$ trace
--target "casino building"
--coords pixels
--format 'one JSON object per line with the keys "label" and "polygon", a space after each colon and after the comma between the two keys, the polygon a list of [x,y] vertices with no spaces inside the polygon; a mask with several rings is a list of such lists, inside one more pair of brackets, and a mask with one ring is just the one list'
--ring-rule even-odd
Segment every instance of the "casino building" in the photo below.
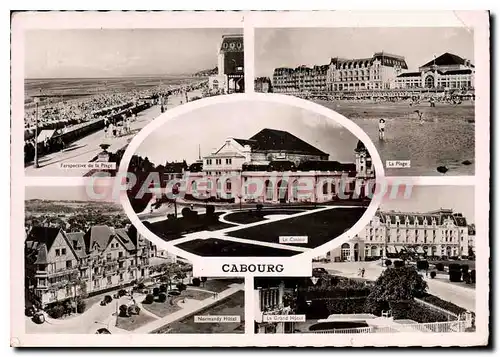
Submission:
{"label": "casino building", "polygon": [[290,94],[308,92],[312,94],[315,93],[324,93],[327,87],[327,73],[329,66],[327,65],[316,65],[311,68],[303,65],[294,69],[292,68],[275,68],[273,75],[273,93],[283,93]]}
{"label": "casino building", "polygon": [[[327,202],[342,198],[344,194],[356,198],[366,198],[369,189],[373,190],[375,174],[371,157],[363,143],[359,141],[357,147],[353,149],[353,163],[343,163],[328,160],[330,155],[302,140],[289,132],[266,128],[248,139],[228,138],[217,150],[202,158],[202,167],[185,173],[187,195],[202,194],[202,188],[196,185],[203,180],[208,181],[203,189],[209,195],[215,199],[223,199],[231,192],[239,192],[238,197],[234,197],[235,202],[253,202],[272,203]],[[261,191],[252,183],[259,182]]]}
{"label": "casino building", "polygon": [[328,67],[326,82],[327,91],[331,93],[349,91],[390,89],[393,88],[395,79],[408,68],[405,58],[401,56],[382,52],[376,52],[371,58],[350,59],[332,58]]}
{"label": "casino building", "polygon": [[218,48],[218,71],[217,75],[209,77],[209,91],[214,94],[244,93],[244,54],[243,35],[237,34],[235,35],[223,35],[222,40]]}
{"label": "casino building", "polygon": [[369,257],[373,259],[383,257],[396,256],[402,252],[430,256],[468,256],[469,230],[466,218],[460,213],[456,213],[449,209],[440,209],[426,213],[418,213],[387,211],[379,211],[364,229],[349,241],[327,253],[326,258],[332,261],[361,261]]}
{"label": "casino building", "polygon": [[445,53],[419,67],[418,72],[408,72],[399,74],[395,81],[395,88],[398,89],[420,88],[425,89],[439,89],[443,90],[452,89],[474,89],[474,75],[475,71],[474,66],[470,61],[450,53]]}

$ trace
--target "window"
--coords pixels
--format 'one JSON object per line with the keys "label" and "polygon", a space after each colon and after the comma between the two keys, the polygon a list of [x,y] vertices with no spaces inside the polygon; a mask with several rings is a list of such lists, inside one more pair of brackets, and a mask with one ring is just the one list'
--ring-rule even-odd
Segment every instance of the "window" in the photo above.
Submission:
{"label": "window", "polygon": [[119,259],[120,258],[123,257],[123,252],[120,251],[118,254]]}
{"label": "window", "polygon": [[111,253],[107,253],[107,256],[106,258],[109,262],[112,258],[112,254]]}
{"label": "window", "polygon": [[56,256],[60,256],[60,251],[61,250],[57,249],[55,251]]}
{"label": "window", "polygon": [[67,261],[66,262],[66,268],[68,269],[72,268],[72,262],[73,261],[69,260]]}
{"label": "window", "polygon": [[62,248],[61,251],[61,255],[66,255],[66,248]]}
{"label": "window", "polygon": [[123,281],[123,273],[120,273],[119,276],[119,280],[122,281]]}
{"label": "window", "polygon": [[230,165],[231,163],[232,165],[232,159],[230,158],[228,159],[226,159],[226,164]]}
{"label": "window", "polygon": [[231,190],[231,181],[228,179],[226,182],[226,190]]}
{"label": "window", "polygon": [[110,285],[112,284],[112,278],[113,277],[109,276],[107,278],[107,284]]}
{"label": "window", "polygon": [[212,164],[212,160],[211,159],[207,159],[206,162],[207,165],[211,165]]}
{"label": "window", "polygon": [[216,159],[216,165],[221,165],[222,161],[222,159]]}

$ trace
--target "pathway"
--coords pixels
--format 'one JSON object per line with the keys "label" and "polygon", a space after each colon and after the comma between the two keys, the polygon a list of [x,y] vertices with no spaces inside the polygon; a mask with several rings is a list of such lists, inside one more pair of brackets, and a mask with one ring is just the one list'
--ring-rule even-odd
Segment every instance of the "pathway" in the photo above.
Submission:
{"label": "pathway", "polygon": [[[468,287],[461,287],[461,286],[425,277],[424,278],[428,285],[428,292],[442,299],[453,303],[470,311],[475,312],[476,308],[475,290]],[[330,263],[313,263],[313,267],[322,267],[336,275],[354,278],[359,278],[358,272],[360,268],[365,268],[365,273],[364,278],[372,281],[376,280],[385,268],[380,265],[380,261],[376,262],[352,262]]]}
{"label": "pathway", "polygon": [[210,306],[232,295],[241,290],[244,290],[244,284],[231,284],[229,288],[219,293],[217,298],[210,297],[204,300],[186,299],[186,303],[178,302],[178,304],[182,309],[166,316],[158,319],[136,329],[131,333],[138,334],[146,334],[185,317]]}

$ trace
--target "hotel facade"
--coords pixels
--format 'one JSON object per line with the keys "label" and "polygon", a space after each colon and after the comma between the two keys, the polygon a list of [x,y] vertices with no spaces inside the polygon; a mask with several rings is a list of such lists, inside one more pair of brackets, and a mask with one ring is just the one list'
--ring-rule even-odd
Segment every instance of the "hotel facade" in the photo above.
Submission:
{"label": "hotel facade", "polygon": [[209,77],[209,84],[208,82],[209,91],[213,94],[221,94],[240,93],[244,92],[244,52],[243,35],[235,34],[237,35],[223,35],[222,40],[218,48],[218,71],[217,75]]}
{"label": "hotel facade", "polygon": [[274,69],[273,78],[273,92],[300,95],[302,93],[328,95],[336,95],[353,93],[368,94],[375,96],[385,92],[393,92],[394,96],[407,96],[407,91],[418,92],[433,90],[437,93],[452,89],[472,90],[475,85],[475,69],[471,61],[450,53],[445,53],[419,67],[418,71],[410,72],[405,58],[400,55],[381,52],[376,52],[371,57],[354,59],[332,58],[328,65],[310,67],[302,66],[295,68],[282,67]]}
{"label": "hotel facade", "polygon": [[474,80],[475,69],[471,61],[450,53],[445,53],[440,56],[420,66],[417,72],[408,72],[398,75],[395,81],[395,89],[438,89],[442,90],[459,89],[466,90],[473,89],[475,85]]}
{"label": "hotel facade", "polygon": [[412,213],[389,211],[379,211],[362,231],[347,242],[327,253],[326,258],[332,261],[361,261],[367,258],[387,257],[389,255],[396,255],[402,252],[414,253],[427,256],[448,257],[467,256],[469,247],[469,229],[466,218],[450,209],[441,209],[426,213]]}
{"label": "hotel facade", "polygon": [[353,149],[353,163],[341,163],[337,161],[330,161],[328,154],[285,131],[265,128],[249,139],[228,138],[217,150],[203,158],[196,171],[185,171],[186,196],[203,195],[222,200],[231,193],[238,192],[233,202],[252,203],[315,203],[335,201],[344,194],[351,198],[366,198],[372,189],[369,185],[374,183],[375,174],[371,157],[363,143],[359,141],[357,147]]}
{"label": "hotel facade", "polygon": [[87,232],[80,232],[66,233],[62,228],[34,226],[28,231],[25,243],[25,288],[28,299],[39,304],[43,308],[48,305],[84,294],[95,294],[112,290],[139,280],[149,278],[150,245],[144,238],[130,230],[122,229],[116,229],[103,225],[91,227]]}
{"label": "hotel facade", "polygon": [[275,279],[267,279],[270,281],[265,283],[265,279],[261,279],[264,284],[256,283],[254,294],[254,302],[255,304],[254,311],[255,333],[261,334],[264,333],[294,333],[294,322],[269,322],[266,317],[270,315],[287,315],[294,314],[290,306],[285,306],[284,300],[285,294],[295,295],[294,289],[286,286],[284,280],[278,281]]}
{"label": "hotel facade", "polygon": [[316,65],[311,68],[306,66],[300,66],[296,68],[275,68],[273,75],[273,80],[272,84],[274,93],[285,93],[289,94],[294,93],[322,93],[326,91],[327,87],[327,79],[328,65]]}

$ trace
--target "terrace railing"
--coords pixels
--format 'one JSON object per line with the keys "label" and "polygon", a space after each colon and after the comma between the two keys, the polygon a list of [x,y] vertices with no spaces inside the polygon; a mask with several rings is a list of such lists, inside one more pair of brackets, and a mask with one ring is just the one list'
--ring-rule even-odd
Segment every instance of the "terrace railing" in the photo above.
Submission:
{"label": "terrace railing", "polygon": [[333,329],[314,331],[313,334],[349,334],[372,333],[386,333],[409,332],[434,333],[464,332],[466,327],[466,321],[449,321],[445,322],[422,323],[408,324],[396,324],[389,326],[366,327],[356,328]]}
{"label": "terrace railing", "polygon": [[447,316],[449,321],[459,320],[459,316],[449,311],[425,301],[415,298],[415,302],[424,306],[436,312],[441,313]]}

